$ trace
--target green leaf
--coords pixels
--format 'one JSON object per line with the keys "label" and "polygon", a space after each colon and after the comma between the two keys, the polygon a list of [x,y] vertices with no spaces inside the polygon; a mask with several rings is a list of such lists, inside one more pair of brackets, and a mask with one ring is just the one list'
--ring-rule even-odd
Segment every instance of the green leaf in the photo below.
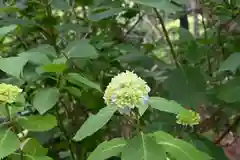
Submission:
{"label": "green leaf", "polygon": [[181,8],[176,6],[177,5],[172,4],[169,0],[134,0],[132,1],[140,4],[145,5],[146,5],[146,6],[155,8],[165,11],[167,13],[173,13],[181,10]]}
{"label": "green leaf", "polygon": [[123,12],[123,8],[109,8],[109,9],[102,12],[95,13],[91,13],[88,17],[89,20],[94,21],[100,21],[100,20],[108,18],[120,13],[122,10]]}
{"label": "green leaf", "polygon": [[17,28],[17,25],[8,25],[10,26],[5,26],[0,28],[0,38],[3,38],[5,35],[14,30]]}
{"label": "green leaf", "polygon": [[23,149],[21,149],[24,153],[34,156],[45,156],[47,153],[48,151],[49,150],[41,146],[41,144],[35,139],[31,138],[27,138],[24,142],[22,142],[21,148]]}
{"label": "green leaf", "polygon": [[24,59],[25,59],[34,64],[41,65],[51,63],[50,59],[46,56],[48,55],[43,54],[30,51],[25,51],[27,52],[23,52],[18,55],[18,56],[23,58]]}
{"label": "green leaf", "polygon": [[175,138],[171,135],[163,131],[158,131],[156,132],[148,134],[152,137],[154,137],[154,139],[158,142],[167,140],[171,140]]}
{"label": "green leaf", "polygon": [[8,74],[19,78],[23,71],[23,69],[25,65],[27,62],[27,60],[25,58],[21,57],[11,57],[7,58],[0,58],[0,70],[1,70],[6,73]]}
{"label": "green leaf", "polygon": [[99,84],[97,84],[91,81],[86,78],[85,78],[79,74],[75,73],[69,73],[66,78],[69,82],[78,86],[82,87],[82,83],[83,84],[89,87],[97,90],[101,92],[102,92]]}
{"label": "green leaf", "polygon": [[80,141],[89,136],[90,136],[96,132],[104,126],[111,118],[115,112],[116,112],[117,108],[113,106],[108,106],[104,108],[103,108],[95,115],[91,115],[85,122],[77,132],[73,139],[76,141]]}
{"label": "green leaf", "polygon": [[208,160],[213,159],[205,153],[198,150],[193,146],[191,144],[179,139],[172,138],[172,136],[166,133],[162,132],[156,132],[153,134],[157,143],[163,146],[167,153],[169,153],[171,156],[172,157],[178,160]]}
{"label": "green leaf", "polygon": [[69,44],[63,52],[70,58],[87,58],[94,59],[98,57],[98,54],[95,48],[90,44],[89,44],[87,40],[76,40],[76,41],[69,43]]}
{"label": "green leaf", "polygon": [[235,78],[237,79],[233,79],[229,81],[225,84],[220,86],[220,88],[217,95],[218,98],[228,103],[240,102],[240,96],[239,98],[240,92],[240,78]]}
{"label": "green leaf", "polygon": [[152,138],[147,136],[142,133],[138,136],[131,139],[123,150],[122,155],[122,159],[125,160],[166,160],[166,154],[162,146],[157,144]]}
{"label": "green leaf", "polygon": [[49,110],[54,107],[54,106],[58,101],[60,94],[58,89],[56,88],[42,88],[44,89],[39,89],[36,93],[33,99],[33,107],[37,109],[40,114],[44,114],[45,113]]}
{"label": "green leaf", "polygon": [[47,64],[41,67],[41,69],[45,72],[61,73],[67,68],[66,64]]}
{"label": "green leaf", "polygon": [[23,155],[23,159],[26,160],[53,160],[53,159],[47,156],[33,156],[28,154],[24,154],[22,155],[19,153],[15,153],[13,154],[9,157],[13,160],[21,160]]}
{"label": "green leaf", "polygon": [[90,155],[87,160],[105,160],[114,156],[118,156],[126,144],[126,141],[124,139],[120,138],[115,138],[109,141],[106,141],[98,145],[98,146]]}
{"label": "green leaf", "polygon": [[141,116],[145,113],[149,106],[150,105],[145,104],[147,105],[140,105],[136,108],[138,108],[139,115]]}
{"label": "green leaf", "polygon": [[51,3],[53,7],[53,8],[61,10],[67,10],[71,9],[70,5],[64,0],[52,0]]}
{"label": "green leaf", "polygon": [[232,54],[221,64],[219,69],[218,72],[229,71],[233,72],[234,74],[240,66],[240,52],[236,52],[238,53],[234,53]]}
{"label": "green leaf", "polygon": [[25,129],[30,130],[28,131],[41,132],[47,131],[53,128],[57,125],[57,121],[55,116],[47,114],[48,115],[41,115],[31,116],[21,117],[18,119],[18,123]]}
{"label": "green leaf", "polygon": [[69,93],[74,96],[78,98],[80,98],[82,93],[78,88],[70,86],[65,87],[63,88],[69,92],[67,93]]}
{"label": "green leaf", "polygon": [[0,131],[0,159],[2,159],[6,157],[16,151],[20,146],[20,142],[17,136],[9,129],[5,129],[1,128]]}
{"label": "green leaf", "polygon": [[38,65],[42,65],[51,63],[50,59],[48,58],[51,57],[53,58],[56,57],[56,53],[54,48],[50,45],[45,44],[43,45],[39,45],[35,48],[33,48],[24,52],[21,52],[19,55],[19,57],[23,57],[29,61],[30,62]]}
{"label": "green leaf", "polygon": [[182,105],[189,107],[194,108],[203,104],[207,103],[206,92],[205,90],[206,86],[204,77],[199,68],[194,68],[185,66],[181,66],[183,67],[176,69],[170,73],[169,77],[164,81],[163,86],[165,90],[169,92],[169,98],[176,101]]}
{"label": "green leaf", "polygon": [[172,100],[168,100],[160,97],[150,97],[149,102],[148,102],[152,108],[154,108],[158,110],[166,112],[176,114],[180,114],[178,113],[182,112],[186,111],[186,109],[176,102]]}
{"label": "green leaf", "polygon": [[76,31],[74,32],[86,33],[88,32],[88,28],[86,27],[84,27],[80,24],[66,23],[68,24],[60,24],[55,26],[56,30],[61,33],[67,33],[71,30]]}

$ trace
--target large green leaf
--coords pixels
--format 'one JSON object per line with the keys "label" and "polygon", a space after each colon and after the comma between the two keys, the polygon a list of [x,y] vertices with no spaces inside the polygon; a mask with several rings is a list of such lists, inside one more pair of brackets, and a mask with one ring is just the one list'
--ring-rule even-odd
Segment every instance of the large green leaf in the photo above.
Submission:
{"label": "large green leaf", "polygon": [[35,139],[31,138],[27,138],[23,143],[22,141],[21,149],[24,153],[35,156],[45,156],[47,153],[48,151],[49,150],[41,146],[41,144]]}
{"label": "large green leaf", "polygon": [[119,13],[124,9],[122,8],[109,8],[109,9],[102,12],[94,13],[90,14],[88,17],[89,20],[94,21],[99,21],[103,19],[111,17]]}
{"label": "large green leaf", "polygon": [[0,28],[0,38],[4,37],[5,35],[17,28],[17,25],[8,25],[10,26],[5,26]]}
{"label": "large green leaf", "polygon": [[71,6],[65,1],[67,0],[52,0],[51,3],[51,4],[53,7],[53,8],[61,10],[67,10],[71,9]]}
{"label": "large green leaf", "polygon": [[18,56],[23,58],[34,64],[41,65],[51,63],[50,59],[47,56],[47,55],[41,53],[35,52],[34,52],[30,50],[31,51],[26,51],[19,54]]}
{"label": "large green leaf", "polygon": [[33,99],[33,107],[37,109],[40,114],[43,114],[49,110],[54,107],[54,106],[58,101],[60,94],[58,89],[56,88],[42,88],[44,89],[39,89],[35,95]]}
{"label": "large green leaf", "polygon": [[220,66],[219,70],[218,71],[220,72],[225,71],[229,71],[236,72],[236,71],[240,66],[240,52],[236,52],[238,53],[234,53],[229,56]]}
{"label": "large green leaf", "polygon": [[23,69],[23,68],[27,62],[27,59],[26,59],[22,57],[11,57],[7,58],[0,58],[0,70],[2,70],[4,72],[8,74],[19,78],[22,73]]}
{"label": "large green leaf", "polygon": [[44,72],[48,72],[59,73],[63,72],[67,67],[66,64],[45,64],[47,65],[43,65],[41,68]]}
{"label": "large green leaf", "polygon": [[174,101],[165,99],[160,97],[150,97],[149,102],[148,102],[152,108],[154,108],[158,110],[170,113],[179,114],[181,112],[186,111],[186,109],[181,106],[181,105]]}
{"label": "large green leaf", "polygon": [[160,145],[156,143],[156,141],[150,137],[147,136],[142,133],[140,134],[142,135],[137,136],[130,140],[126,146],[123,150],[122,155],[122,160],[165,160],[167,159],[166,154],[164,148]]}
{"label": "large green leaf", "polygon": [[20,146],[20,142],[17,136],[9,129],[8,130],[6,129],[2,129],[1,127],[0,132],[0,159],[2,159],[7,156],[11,154],[17,150]]}
{"label": "large green leaf", "polygon": [[20,53],[19,56],[22,57],[23,57],[33,63],[36,64],[40,65],[52,63],[51,62],[49,58],[50,57],[54,58],[55,56],[56,58],[56,53],[54,48],[50,45],[44,44],[43,45],[39,45],[35,48],[30,49],[26,51]]}
{"label": "large green leaf", "polygon": [[205,103],[206,103],[206,94],[205,87],[206,89],[205,83],[205,79],[203,75],[200,70],[201,69],[188,67],[183,66],[183,67],[176,69],[170,73],[169,77],[165,80],[163,85],[164,89],[168,91],[170,99],[172,99],[185,106],[189,107],[194,108]]}
{"label": "large green leaf", "polygon": [[228,103],[240,102],[240,96],[239,98],[240,92],[240,79],[238,76],[238,78],[228,81],[226,84],[222,85],[218,91],[217,97],[222,100]]}
{"label": "large green leaf", "polygon": [[120,138],[116,138],[109,141],[106,141],[100,144],[90,155],[87,160],[105,160],[114,156],[118,156],[122,150],[125,145],[126,145],[126,141],[124,139]]}
{"label": "large green leaf", "polygon": [[158,9],[163,10],[168,13],[173,13],[177,11],[180,11],[181,9],[182,8],[178,7],[170,2],[169,0],[134,0],[132,1],[143,5],[145,5],[151,7],[157,8]]}
{"label": "large green leaf", "polygon": [[90,44],[89,43],[87,40],[76,40],[76,41],[69,43],[69,44],[63,52],[70,58],[91,58],[91,59],[99,57],[98,56],[98,54],[95,48]]}
{"label": "large green leaf", "polygon": [[48,115],[39,115],[33,116],[21,117],[18,119],[18,123],[25,129],[29,130],[30,131],[40,132],[47,131],[53,128],[57,125],[57,121],[55,116],[47,114]]}
{"label": "large green leaf", "polygon": [[96,83],[91,81],[84,77],[79,74],[75,73],[69,73],[66,78],[69,82],[78,86],[82,87],[82,83],[83,84],[91,88],[93,88],[101,92],[101,90],[100,85]]}
{"label": "large green leaf", "polygon": [[13,160],[21,160],[23,156],[23,159],[25,160],[53,160],[53,159],[47,156],[34,156],[29,154],[25,154],[21,155],[20,153],[15,153],[13,154],[9,157]]}
{"label": "large green leaf", "polygon": [[80,98],[82,94],[81,90],[75,87],[69,86],[64,87],[64,89],[69,93],[77,98]]}
{"label": "large green leaf", "polygon": [[154,136],[158,144],[162,145],[168,154],[172,155],[170,156],[178,160],[208,160],[213,159],[205,153],[198,150],[192,145],[182,140],[173,138],[172,136],[164,132],[159,131],[154,133],[153,134],[153,138]]}
{"label": "large green leaf", "polygon": [[108,106],[104,108],[103,108],[95,115],[91,115],[85,122],[77,132],[73,139],[76,141],[80,141],[89,136],[90,136],[100,129],[111,119],[112,115],[116,112],[117,108],[113,106]]}

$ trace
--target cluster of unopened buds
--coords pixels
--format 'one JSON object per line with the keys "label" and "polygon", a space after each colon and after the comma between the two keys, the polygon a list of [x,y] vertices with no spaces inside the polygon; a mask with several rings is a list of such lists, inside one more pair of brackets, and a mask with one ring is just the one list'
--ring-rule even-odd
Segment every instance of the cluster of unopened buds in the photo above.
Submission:
{"label": "cluster of unopened buds", "polygon": [[21,89],[16,86],[10,84],[2,83],[0,85],[0,103],[6,104],[4,103],[10,104],[14,103],[17,99],[18,95],[22,92],[22,89]]}
{"label": "cluster of unopened buds", "polygon": [[199,113],[193,111],[189,109],[190,110],[187,110],[178,114],[176,118],[177,118],[177,123],[185,126],[190,125],[188,126],[193,126],[199,124],[200,120],[200,116]]}
{"label": "cluster of unopened buds", "polygon": [[123,72],[112,78],[111,82],[110,82],[105,91],[104,97],[105,103],[109,106],[113,105],[114,106],[118,107],[119,112],[123,114],[129,114],[131,110],[132,109],[140,107],[142,105],[146,104],[149,98],[148,93],[149,95],[150,89],[150,88],[144,80],[139,77],[134,73],[129,71],[125,71],[127,72]]}

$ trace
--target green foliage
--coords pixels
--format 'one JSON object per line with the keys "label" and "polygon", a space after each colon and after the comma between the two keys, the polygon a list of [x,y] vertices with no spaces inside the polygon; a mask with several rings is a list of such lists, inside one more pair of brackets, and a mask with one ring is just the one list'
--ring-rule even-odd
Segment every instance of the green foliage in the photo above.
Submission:
{"label": "green foliage", "polygon": [[[1,83],[11,84],[22,89],[22,93],[17,93],[11,88],[0,88],[0,145],[0,159],[53,160],[108,160],[112,159],[133,160],[221,160],[227,159],[220,145],[226,140],[221,130],[230,131],[234,138],[238,133],[237,128],[239,128],[240,80],[239,14],[240,6],[238,1],[201,0],[201,13],[197,14],[198,18],[192,14],[187,6],[191,6],[189,0],[57,0],[49,0],[34,1],[20,0],[16,1],[6,0],[1,2],[0,37],[0,79]],[[122,77],[110,88],[108,99],[110,106],[105,106],[104,93],[112,78],[125,70],[132,71],[150,87],[149,95],[143,94],[137,88],[145,89],[141,84],[133,83],[131,78]],[[181,27],[176,21],[188,12],[189,30]],[[13,94],[18,94],[14,103],[4,102]],[[114,106],[117,99],[119,106]],[[134,104],[134,106],[124,106],[127,104]]]}
{"label": "green foliage", "polygon": [[129,160],[133,159],[150,160],[150,159],[155,160],[165,160],[166,158],[166,154],[163,152],[165,152],[161,145],[158,145],[152,138],[147,136],[142,133],[140,133],[142,134],[130,140],[124,149],[122,155],[122,159]]}
{"label": "green foliage", "polygon": [[21,127],[30,131],[39,132],[41,132],[46,131],[51,129],[57,125],[56,117],[55,117],[51,115],[47,114],[48,115],[39,116],[41,115],[34,116],[20,117],[17,121]]}
{"label": "green foliage", "polygon": [[77,141],[80,141],[96,132],[97,131],[105,125],[110,119],[114,113],[117,109],[116,107],[112,106],[107,106],[99,111],[96,115],[90,115],[90,116],[81,127],[77,132],[73,139]]}
{"label": "green foliage", "polygon": [[149,101],[149,103],[151,107],[156,109],[160,111],[168,112],[169,113],[178,114],[185,111],[187,109],[185,109],[179,104],[173,101],[170,101],[160,97],[151,97]]}
{"label": "green foliage", "polygon": [[43,88],[45,89],[41,89],[37,90],[37,91],[34,97],[33,98],[33,107],[37,109],[40,114],[44,114],[45,113],[49,110],[54,107],[54,105],[58,102],[60,94],[59,96],[59,90],[56,88]]}
{"label": "green foliage", "polygon": [[124,139],[120,138],[116,138],[109,141],[106,141],[100,144],[91,154],[88,158],[87,160],[96,160],[94,159],[104,160],[108,158],[110,158],[114,156],[118,156],[122,151],[125,145],[126,145],[126,141]]}
{"label": "green foliage", "polygon": [[20,146],[20,142],[15,134],[9,129],[5,129],[1,128],[0,133],[0,157],[1,159],[6,157],[16,151]]}
{"label": "green foliage", "polygon": [[23,143],[22,150],[25,154],[28,154],[34,156],[45,156],[47,154],[48,150],[40,145],[38,141],[32,138],[30,138],[26,139]]}

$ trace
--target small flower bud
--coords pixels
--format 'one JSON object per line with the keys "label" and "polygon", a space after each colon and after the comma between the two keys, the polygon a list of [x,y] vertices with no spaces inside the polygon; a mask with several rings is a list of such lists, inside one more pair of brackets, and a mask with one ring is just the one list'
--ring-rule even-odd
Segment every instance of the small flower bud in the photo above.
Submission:
{"label": "small flower bud", "polygon": [[182,125],[186,125],[184,126],[188,125],[191,126],[199,124],[200,120],[200,115],[198,113],[191,110],[187,110],[189,111],[182,112],[178,114],[176,118],[177,118],[177,123]]}

